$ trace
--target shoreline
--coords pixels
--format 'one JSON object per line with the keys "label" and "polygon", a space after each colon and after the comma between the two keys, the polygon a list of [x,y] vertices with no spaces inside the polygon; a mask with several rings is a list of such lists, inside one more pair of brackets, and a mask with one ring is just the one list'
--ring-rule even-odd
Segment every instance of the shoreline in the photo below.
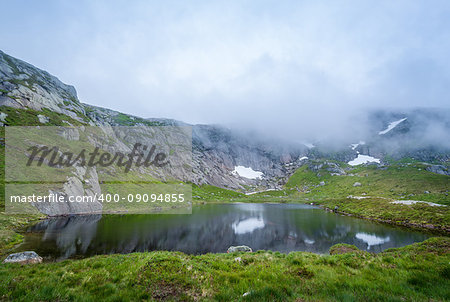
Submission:
{"label": "shoreline", "polygon": [[411,230],[415,230],[436,233],[436,235],[441,235],[450,236],[450,227],[442,227],[431,224],[425,224],[411,223],[404,221],[397,221],[397,222],[390,220],[378,218],[368,217],[361,215],[354,214],[338,210],[336,211],[327,207],[323,205],[317,204],[313,204],[328,212],[339,214],[345,216],[357,218],[379,223],[386,224],[393,226],[403,227]]}

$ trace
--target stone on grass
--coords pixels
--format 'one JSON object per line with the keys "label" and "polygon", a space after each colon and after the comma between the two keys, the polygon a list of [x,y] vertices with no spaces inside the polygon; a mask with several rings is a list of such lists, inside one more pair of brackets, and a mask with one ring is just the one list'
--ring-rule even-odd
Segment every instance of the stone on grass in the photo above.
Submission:
{"label": "stone on grass", "polygon": [[252,252],[252,249],[250,247],[243,245],[239,246],[230,246],[227,251],[227,253],[242,252]]}
{"label": "stone on grass", "polygon": [[362,184],[359,182],[355,182],[353,185],[353,187],[360,187]]}
{"label": "stone on grass", "polygon": [[40,123],[47,123],[49,122],[49,118],[43,115],[37,115],[38,118]]}
{"label": "stone on grass", "polygon": [[3,262],[4,263],[12,263],[29,264],[42,263],[43,258],[39,256],[36,252],[32,251],[27,251],[23,252],[15,253],[9,255]]}

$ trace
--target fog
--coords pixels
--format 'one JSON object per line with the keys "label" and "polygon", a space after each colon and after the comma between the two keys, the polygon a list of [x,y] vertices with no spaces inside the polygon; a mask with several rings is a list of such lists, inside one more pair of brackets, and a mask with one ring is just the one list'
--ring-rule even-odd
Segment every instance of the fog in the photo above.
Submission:
{"label": "fog", "polygon": [[[0,20],[1,49],[57,76],[66,83],[74,85],[82,102],[144,117],[172,118],[190,123],[221,124],[237,129],[254,130],[263,134],[297,141],[330,140],[355,140],[369,133],[367,111],[382,108],[405,110],[421,107],[449,108],[450,82],[450,1],[282,1],[195,1],[191,2],[169,1],[87,1],[2,1],[3,14]],[[430,128],[437,142],[447,137],[443,125]]]}

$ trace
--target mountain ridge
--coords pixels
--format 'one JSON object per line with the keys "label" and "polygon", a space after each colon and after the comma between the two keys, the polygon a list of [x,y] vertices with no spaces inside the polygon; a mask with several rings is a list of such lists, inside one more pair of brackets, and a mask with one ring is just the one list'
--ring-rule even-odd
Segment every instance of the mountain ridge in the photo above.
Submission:
{"label": "mountain ridge", "polygon": [[[313,147],[305,143],[295,143],[258,134],[247,134],[218,125],[190,125],[180,121],[160,118],[143,118],[80,102],[74,87],[63,83],[56,77],[30,64],[10,56],[0,51],[0,106],[20,110],[42,112],[38,120],[33,120],[39,125],[52,120],[51,113],[57,113],[63,125],[74,125],[75,121],[81,124],[95,126],[156,126],[171,125],[192,127],[193,141],[193,183],[199,185],[207,184],[242,191],[252,191],[272,189],[281,189],[296,169],[308,162],[303,158],[316,159],[321,158],[335,160],[347,163],[362,154],[376,158],[380,161],[380,165],[388,164],[390,159],[400,159],[406,157],[434,163],[448,163],[450,156],[450,148],[434,146],[422,138],[427,129],[421,131],[420,124],[435,125],[441,130],[450,130],[450,114],[441,110],[412,110],[408,113],[392,112],[380,110],[369,113],[370,129],[375,135],[365,138],[358,143],[349,141],[343,143],[336,148],[330,148],[326,142],[316,142]],[[261,179],[251,179],[240,176],[233,172],[237,166],[247,167],[264,174]],[[6,125],[20,125],[21,120],[13,121],[3,109],[0,121]],[[382,135],[378,134],[391,124],[394,119],[406,119]]]}

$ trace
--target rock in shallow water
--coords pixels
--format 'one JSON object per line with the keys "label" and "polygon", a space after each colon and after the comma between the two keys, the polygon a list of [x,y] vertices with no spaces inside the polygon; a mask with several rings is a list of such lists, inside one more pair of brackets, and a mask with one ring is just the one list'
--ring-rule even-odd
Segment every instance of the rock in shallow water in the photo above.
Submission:
{"label": "rock in shallow water", "polygon": [[14,253],[9,255],[3,262],[4,263],[12,263],[29,264],[42,263],[43,258],[39,256],[36,252],[32,251],[24,251],[26,252]]}
{"label": "rock in shallow water", "polygon": [[227,251],[227,253],[242,252],[252,252],[252,249],[250,247],[243,245],[241,246],[230,246]]}

